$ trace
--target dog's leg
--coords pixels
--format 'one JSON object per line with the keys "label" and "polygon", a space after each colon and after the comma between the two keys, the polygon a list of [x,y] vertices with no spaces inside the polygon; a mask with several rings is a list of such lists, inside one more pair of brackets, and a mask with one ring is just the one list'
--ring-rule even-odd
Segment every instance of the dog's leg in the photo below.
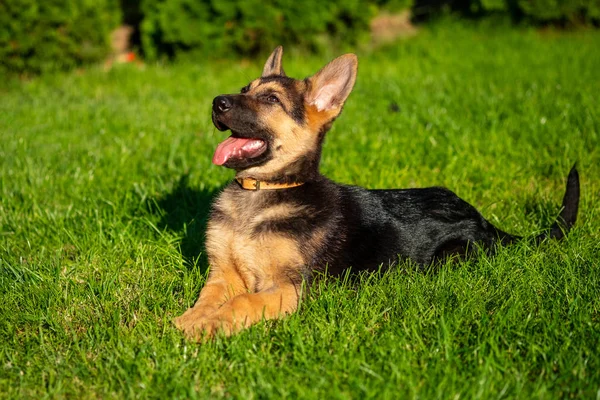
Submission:
{"label": "dog's leg", "polygon": [[207,282],[201,291],[199,298],[194,305],[173,321],[176,327],[182,330],[189,336],[195,335],[196,331],[202,329],[203,322],[212,314],[216,312],[224,303],[238,295],[247,291],[245,284],[238,272],[229,268],[224,270],[215,266],[211,271]]}
{"label": "dog's leg", "polygon": [[230,335],[263,319],[275,319],[285,314],[293,313],[297,309],[300,297],[300,288],[291,283],[285,283],[260,292],[240,294],[227,302],[203,322],[201,329],[208,335],[212,335],[221,329],[226,335]]}

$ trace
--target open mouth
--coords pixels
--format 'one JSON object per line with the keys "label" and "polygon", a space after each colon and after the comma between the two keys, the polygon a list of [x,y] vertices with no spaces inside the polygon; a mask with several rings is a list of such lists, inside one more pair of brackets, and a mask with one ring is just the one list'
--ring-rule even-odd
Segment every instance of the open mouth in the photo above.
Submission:
{"label": "open mouth", "polygon": [[[267,149],[267,145],[266,141],[261,139],[244,137],[236,132],[232,131],[232,135],[224,141],[219,144],[216,149],[212,160],[213,164],[220,166],[225,164],[230,160],[243,160],[257,157],[263,154]],[[222,131],[230,129],[226,125],[219,121],[215,120],[215,126]]]}
{"label": "open mouth", "polygon": [[264,153],[267,149],[267,145],[265,141],[260,139],[245,138],[235,137],[234,134],[219,144],[215,152],[212,160],[213,164],[220,166],[225,164],[228,161],[232,159],[240,160],[257,157]]}
{"label": "open mouth", "polygon": [[230,166],[242,163],[247,164],[250,160],[258,157],[267,151],[268,145],[266,140],[252,136],[252,134],[243,134],[237,131],[233,130],[223,122],[219,120],[218,116],[213,111],[212,118],[213,122],[216,128],[221,131],[231,130],[231,136],[219,144],[216,149],[212,160],[213,164],[220,166],[224,165],[231,160]]}

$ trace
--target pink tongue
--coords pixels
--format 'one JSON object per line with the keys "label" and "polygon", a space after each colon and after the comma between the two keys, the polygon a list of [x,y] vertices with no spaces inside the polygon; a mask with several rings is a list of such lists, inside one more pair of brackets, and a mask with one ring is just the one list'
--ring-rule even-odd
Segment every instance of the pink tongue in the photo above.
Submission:
{"label": "pink tongue", "polygon": [[228,159],[233,158],[238,158],[238,159],[250,157],[255,157],[261,154],[265,150],[264,141],[257,139],[250,139],[229,137],[224,141],[220,143],[215,151],[212,161],[215,165],[222,165],[226,163]]}

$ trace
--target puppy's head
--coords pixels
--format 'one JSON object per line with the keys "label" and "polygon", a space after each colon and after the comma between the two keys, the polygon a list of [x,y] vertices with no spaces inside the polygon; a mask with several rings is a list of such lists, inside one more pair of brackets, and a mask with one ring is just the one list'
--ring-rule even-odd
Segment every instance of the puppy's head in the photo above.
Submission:
{"label": "puppy's head", "polygon": [[262,76],[241,89],[241,93],[217,96],[213,101],[212,117],[214,125],[221,131],[231,130],[231,136],[218,146],[213,157],[213,163],[235,169],[240,177],[250,177],[263,180],[288,180],[317,172],[322,142],[325,133],[342,110],[344,104],[354,85],[357,71],[357,57],[353,54],[347,54],[333,60],[313,76],[302,80],[286,77],[281,64],[283,49],[278,46],[265,63]]}

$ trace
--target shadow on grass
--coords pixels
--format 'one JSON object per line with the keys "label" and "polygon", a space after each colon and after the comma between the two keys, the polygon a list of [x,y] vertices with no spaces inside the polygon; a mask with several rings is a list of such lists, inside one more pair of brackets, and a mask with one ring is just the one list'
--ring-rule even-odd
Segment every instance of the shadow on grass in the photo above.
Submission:
{"label": "shadow on grass", "polygon": [[190,187],[187,174],[181,176],[178,182],[170,193],[165,194],[154,200],[155,206],[150,205],[151,209],[159,206],[161,218],[157,225],[159,229],[166,229],[182,235],[181,246],[181,252],[189,268],[198,265],[201,269],[201,274],[205,273],[208,267],[208,261],[205,250],[205,235],[212,202],[216,194],[220,192],[220,189],[207,190]]}

